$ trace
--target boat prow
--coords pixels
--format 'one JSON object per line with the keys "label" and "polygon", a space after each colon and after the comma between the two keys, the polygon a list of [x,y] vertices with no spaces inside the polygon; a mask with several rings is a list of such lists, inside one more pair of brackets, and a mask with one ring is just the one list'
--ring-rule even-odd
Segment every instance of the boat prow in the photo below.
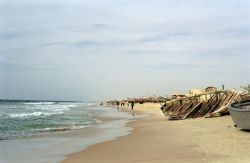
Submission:
{"label": "boat prow", "polygon": [[242,101],[231,104],[230,108],[229,106],[229,111],[232,118],[236,127],[239,128],[246,130],[250,130],[250,99],[246,99],[248,100],[242,100]]}

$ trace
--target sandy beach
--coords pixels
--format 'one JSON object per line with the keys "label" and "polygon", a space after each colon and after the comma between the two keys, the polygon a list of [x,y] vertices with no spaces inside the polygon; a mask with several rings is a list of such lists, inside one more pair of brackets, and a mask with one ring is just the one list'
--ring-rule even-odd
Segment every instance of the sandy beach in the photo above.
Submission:
{"label": "sandy beach", "polygon": [[242,131],[234,127],[230,116],[226,116],[215,118],[204,118],[190,119],[178,121],[169,121],[159,112],[160,104],[136,104],[133,111],[125,107],[119,109],[122,111],[127,111],[133,114],[142,114],[149,115],[127,124],[134,129],[132,133],[126,136],[121,137],[117,139],[101,143],[91,146],[85,150],[80,151],[69,155],[62,163],[114,163],[143,162],[148,163],[185,162],[250,162],[250,139],[249,132]]}

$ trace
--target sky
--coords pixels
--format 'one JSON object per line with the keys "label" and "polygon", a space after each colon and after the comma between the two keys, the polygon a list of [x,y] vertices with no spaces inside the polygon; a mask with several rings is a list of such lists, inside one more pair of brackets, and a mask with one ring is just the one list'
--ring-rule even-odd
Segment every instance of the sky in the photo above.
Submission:
{"label": "sky", "polygon": [[105,100],[120,99],[128,97],[143,97],[155,95],[168,96],[175,93],[182,93],[194,88],[202,88],[212,85],[220,88],[223,83],[227,89],[238,89],[243,85],[250,84],[250,41],[249,37],[250,31],[250,0],[244,0],[114,0],[0,0],[0,98],[9,99],[71,100]]}

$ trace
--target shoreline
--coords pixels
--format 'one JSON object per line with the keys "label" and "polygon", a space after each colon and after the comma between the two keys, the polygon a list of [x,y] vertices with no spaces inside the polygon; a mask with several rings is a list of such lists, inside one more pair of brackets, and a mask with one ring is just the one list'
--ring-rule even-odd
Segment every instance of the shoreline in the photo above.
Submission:
{"label": "shoreline", "polygon": [[[98,120],[99,122],[93,125],[87,125],[86,127],[77,129],[57,131],[52,131],[45,133],[24,137],[16,139],[9,139],[0,141],[0,149],[2,154],[1,161],[6,162],[35,162],[39,163],[52,162],[60,162],[66,158],[65,155],[76,152],[80,150],[85,149],[92,145],[114,139],[121,136],[131,133],[132,128],[126,126],[127,123],[132,120],[137,118],[127,113],[118,111],[111,108],[105,108],[101,107],[99,108],[94,108],[90,114],[92,118]],[[30,159],[30,151],[32,151],[32,156]]]}
{"label": "shoreline", "polygon": [[120,137],[116,139],[89,146],[87,149],[68,155],[66,159],[62,161],[63,163],[80,162],[111,163],[122,162],[157,162],[161,163],[166,162],[250,162],[250,139],[247,132],[239,130],[233,127],[233,123],[230,116],[226,116],[217,118],[213,118],[207,119],[203,118],[191,119],[179,121],[169,121],[161,115],[159,108],[159,104],[137,104],[132,112],[129,108],[123,107],[119,110],[137,114],[149,115],[128,123],[128,127],[132,127],[134,130],[128,135]]}

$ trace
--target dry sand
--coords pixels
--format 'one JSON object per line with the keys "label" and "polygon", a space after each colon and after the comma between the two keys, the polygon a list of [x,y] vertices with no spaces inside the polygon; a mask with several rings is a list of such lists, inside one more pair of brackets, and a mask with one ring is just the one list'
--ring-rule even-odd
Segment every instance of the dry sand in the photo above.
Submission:
{"label": "dry sand", "polygon": [[[146,114],[150,115],[128,124],[135,129],[131,134],[123,137],[91,146],[85,150],[69,155],[62,163],[120,163],[141,162],[150,163],[183,162],[234,162],[250,162],[250,133],[248,132],[242,131],[234,127],[230,116],[207,119],[203,118],[183,120],[181,121],[169,121],[159,112],[159,104],[136,104],[133,112],[137,114]],[[125,112],[130,109],[122,108]]]}

